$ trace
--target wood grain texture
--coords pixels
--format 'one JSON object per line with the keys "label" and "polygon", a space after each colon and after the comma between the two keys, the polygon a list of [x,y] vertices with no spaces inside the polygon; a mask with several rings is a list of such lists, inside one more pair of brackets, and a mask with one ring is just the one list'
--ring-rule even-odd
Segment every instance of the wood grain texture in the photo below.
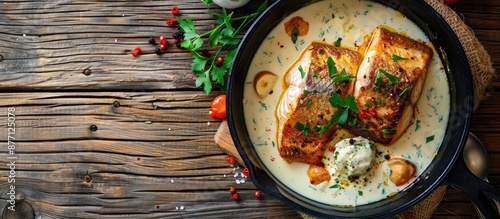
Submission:
{"label": "wood grain texture", "polygon": [[[234,171],[225,160],[227,153],[216,146],[214,136],[221,121],[206,116],[210,103],[218,91],[208,96],[194,86],[195,77],[190,70],[191,56],[188,51],[176,47],[171,40],[166,52],[160,56],[154,54],[155,46],[149,45],[147,39],[151,36],[169,36],[178,29],[165,26],[165,20],[173,17],[169,12],[172,5],[180,6],[181,16],[191,16],[199,31],[211,30],[216,23],[206,12],[207,7],[199,0],[176,0],[162,1],[140,0],[108,0],[98,1],[70,0],[36,1],[0,1],[0,127],[0,210],[7,206],[8,179],[7,138],[7,107],[16,107],[16,198],[28,202],[33,206],[36,218],[216,218],[301,218],[296,212],[266,194],[259,201],[252,196],[256,189],[249,179],[243,184],[236,184],[234,176],[228,172]],[[464,21],[472,28],[491,56],[495,70],[500,71],[500,3],[496,0],[460,0],[453,8],[464,17]],[[490,153],[491,167],[489,178],[492,183],[500,186],[500,148],[498,144],[500,137],[500,78],[496,77],[491,84],[491,95],[483,101],[475,115],[471,129],[483,142]],[[470,202],[462,192],[450,188],[432,218],[478,218]],[[240,201],[232,200],[228,188],[235,185],[240,195]],[[140,56],[133,58],[129,52],[138,45],[144,50]],[[84,69],[90,69],[90,75],[83,75]],[[97,131],[90,131],[91,125],[97,125]],[[120,103],[119,107],[112,106],[115,101]],[[214,4],[211,9],[219,10]]]}

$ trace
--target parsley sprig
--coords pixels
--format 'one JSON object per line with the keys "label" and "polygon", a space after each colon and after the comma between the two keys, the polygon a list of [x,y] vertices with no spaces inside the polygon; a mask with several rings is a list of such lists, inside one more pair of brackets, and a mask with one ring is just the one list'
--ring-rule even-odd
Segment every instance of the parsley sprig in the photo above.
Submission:
{"label": "parsley sprig", "polygon": [[[266,9],[269,1],[265,0],[255,12],[244,16],[235,17],[233,12],[228,14],[226,10],[222,8],[222,13],[218,13],[213,11],[206,12],[213,16],[218,24],[215,28],[209,31],[199,34],[196,29],[194,23],[190,17],[183,18],[176,17],[180,27],[184,34],[184,39],[180,45],[184,48],[190,49],[193,59],[191,69],[197,77],[195,85],[199,87],[203,86],[205,93],[209,94],[212,89],[212,82],[219,84],[223,90],[227,80],[227,74],[235,56],[237,47],[241,39],[237,35],[262,12]],[[198,51],[204,44],[203,38],[208,37],[208,43],[211,48],[218,47],[214,55],[208,57],[201,54]],[[225,53],[225,58],[221,64],[216,63],[217,58],[223,53]],[[201,0],[207,4],[211,3],[211,0]]]}
{"label": "parsley sprig", "polygon": [[328,123],[324,124],[317,125],[313,127],[313,131],[317,132],[320,134],[324,133],[329,127],[336,123],[339,124],[343,124],[347,122],[349,109],[350,110],[354,112],[358,112],[358,110],[354,97],[350,95],[347,95],[344,101],[341,96],[335,92],[331,92],[333,93],[329,99],[331,106],[342,108],[336,111],[335,111],[333,116],[329,121]]}

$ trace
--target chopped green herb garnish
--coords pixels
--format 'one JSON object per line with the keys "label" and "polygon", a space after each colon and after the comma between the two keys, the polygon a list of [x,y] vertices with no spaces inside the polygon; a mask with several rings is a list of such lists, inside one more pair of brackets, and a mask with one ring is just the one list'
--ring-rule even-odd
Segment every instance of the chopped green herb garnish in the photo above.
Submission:
{"label": "chopped green herb garnish", "polygon": [[313,77],[318,77],[319,75],[315,70],[313,73]]}
{"label": "chopped green herb garnish", "polygon": [[430,136],[426,138],[426,143],[430,142],[434,140],[434,135]]}
{"label": "chopped green herb garnish", "polygon": [[420,130],[420,123],[421,121],[420,120],[416,120],[416,125],[415,130],[416,132],[419,128]]}
{"label": "chopped green herb garnish", "polygon": [[345,69],[346,68],[343,68],[340,74],[333,79],[332,82],[333,83],[340,81],[347,81],[354,78],[356,77],[352,75],[347,73]]}
{"label": "chopped green herb garnish", "polygon": [[392,55],[392,60],[398,61],[401,60],[408,60],[408,58],[404,58],[399,56],[395,54]]}
{"label": "chopped green herb garnish", "polygon": [[328,128],[332,126],[334,122],[333,117],[327,124],[315,125],[317,126],[313,127],[313,131],[318,132],[320,134],[324,133]]}
{"label": "chopped green herb garnish", "polygon": [[338,186],[340,185],[336,184],[329,187],[330,188],[335,189],[340,187]]}
{"label": "chopped green herb garnish", "polygon": [[[224,88],[227,82],[227,74],[235,56],[238,45],[241,40],[240,33],[245,30],[248,25],[253,23],[254,19],[258,17],[268,6],[267,0],[260,5],[257,10],[250,14],[242,16],[236,17],[233,12],[229,13],[223,8],[221,13],[213,11],[206,12],[213,16],[217,22],[217,25],[204,33],[198,33],[197,29],[193,21],[189,16],[184,19],[180,17],[176,17],[178,23],[181,30],[184,34],[183,40],[179,45],[190,50],[192,57],[191,69],[197,78],[195,82],[195,87],[202,87],[206,94],[209,94],[212,89],[212,82],[220,85]],[[211,56],[206,56],[198,52],[207,41],[207,47],[216,48],[216,52]],[[217,64],[217,57],[220,57],[223,52],[225,54],[223,63]],[[211,2],[211,0],[204,0],[205,3]],[[209,38],[205,42],[203,38]]]}
{"label": "chopped green herb garnish", "polygon": [[334,44],[336,47],[340,47],[342,39],[342,38],[339,37]]}
{"label": "chopped green herb garnish", "polygon": [[333,119],[335,123],[343,124],[347,121],[348,115],[348,110],[350,110],[354,112],[358,112],[358,110],[354,97],[350,95],[347,95],[343,101],[342,98],[339,94],[335,93],[337,92],[332,92],[332,94],[330,98],[329,99],[330,104],[334,107],[341,107],[342,109],[335,111],[332,119]]}
{"label": "chopped green herb garnish", "polygon": [[376,84],[378,85],[382,83],[382,74],[386,76],[392,84],[393,83],[401,81],[400,80],[400,78],[391,74],[380,68],[379,68],[376,76],[375,83]]}
{"label": "chopped green herb garnish", "polygon": [[312,92],[310,92],[305,89],[303,91],[304,95],[307,95],[311,93]]}
{"label": "chopped green herb garnish", "polygon": [[408,92],[408,88],[406,88],[398,95],[401,97],[402,97]]}
{"label": "chopped green herb garnish", "polygon": [[296,122],[294,126],[294,128],[302,132],[303,135],[308,135],[310,132],[309,124],[303,124],[299,122]]}
{"label": "chopped green herb garnish", "polygon": [[336,68],[334,60],[333,61],[332,57],[328,57],[327,61],[327,65],[330,78],[331,77],[332,77],[336,75],[337,75],[337,68]]}
{"label": "chopped green herb garnish", "polygon": [[373,91],[376,93],[378,93],[382,90],[378,87],[375,87]]}
{"label": "chopped green herb garnish", "polygon": [[349,121],[348,125],[349,124],[351,126],[355,126],[358,122],[357,118],[352,119],[354,120]]}
{"label": "chopped green herb garnish", "polygon": [[386,134],[390,134],[395,132],[395,129],[393,128],[390,128],[386,129],[382,129],[382,133]]}
{"label": "chopped green herb garnish", "polygon": [[375,106],[375,104],[373,102],[369,101],[367,101],[364,105],[365,107],[369,107],[370,108]]}
{"label": "chopped green herb garnish", "polygon": [[363,196],[363,191],[359,190],[358,189],[358,194],[359,196]]}
{"label": "chopped green herb garnish", "polygon": [[304,78],[306,73],[305,72],[302,66],[301,65],[298,67],[299,72],[300,72],[302,80]]}
{"label": "chopped green herb garnish", "polygon": [[298,38],[299,31],[297,27],[296,27],[292,30],[291,35],[291,39],[294,44],[295,44]]}
{"label": "chopped green herb garnish", "polygon": [[312,100],[309,100],[307,103],[306,107],[307,106],[308,109],[311,105],[312,103]]}
{"label": "chopped green herb garnish", "polygon": [[380,98],[376,98],[375,100],[377,104],[382,104],[383,102]]}

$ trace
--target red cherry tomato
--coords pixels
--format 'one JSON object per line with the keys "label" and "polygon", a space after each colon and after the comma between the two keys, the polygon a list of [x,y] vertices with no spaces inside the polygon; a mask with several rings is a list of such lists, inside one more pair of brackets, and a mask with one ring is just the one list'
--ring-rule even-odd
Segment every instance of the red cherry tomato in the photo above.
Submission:
{"label": "red cherry tomato", "polygon": [[236,189],[234,187],[230,187],[230,191],[229,189],[230,193],[234,194],[235,192],[236,194]]}
{"label": "red cherry tomato", "polygon": [[223,94],[218,96],[212,101],[211,108],[209,111],[209,115],[213,118],[221,119],[225,119],[226,117],[226,95]]}

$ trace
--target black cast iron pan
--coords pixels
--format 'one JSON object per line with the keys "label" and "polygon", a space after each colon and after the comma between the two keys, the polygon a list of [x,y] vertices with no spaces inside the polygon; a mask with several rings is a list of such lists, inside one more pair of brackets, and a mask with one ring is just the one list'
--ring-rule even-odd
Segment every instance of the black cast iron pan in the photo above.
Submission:
{"label": "black cast iron pan", "polygon": [[242,40],[230,71],[228,86],[228,121],[231,135],[240,155],[244,160],[245,164],[251,171],[251,176],[254,183],[260,190],[275,197],[294,209],[315,217],[324,218],[384,218],[398,213],[414,205],[426,197],[441,185],[446,184],[466,192],[487,218],[496,218],[499,214],[486,202],[487,196],[500,201],[500,189],[477,178],[468,170],[462,158],[462,151],[468,136],[473,107],[473,95],[470,68],[464,51],[457,37],[450,27],[437,12],[423,1],[417,0],[381,0],[377,1],[401,12],[419,26],[429,37],[440,55],[447,72],[449,82],[451,103],[450,116],[444,139],[436,157],[429,166],[413,184],[410,188],[391,197],[377,202],[350,208],[333,206],[317,202],[304,197],[289,189],[273,176],[263,164],[256,153],[247,133],[246,127],[243,115],[243,89],[247,70],[254,55],[255,49],[259,47],[265,36],[283,19],[289,14],[318,0],[281,0],[274,3],[256,20]]}

